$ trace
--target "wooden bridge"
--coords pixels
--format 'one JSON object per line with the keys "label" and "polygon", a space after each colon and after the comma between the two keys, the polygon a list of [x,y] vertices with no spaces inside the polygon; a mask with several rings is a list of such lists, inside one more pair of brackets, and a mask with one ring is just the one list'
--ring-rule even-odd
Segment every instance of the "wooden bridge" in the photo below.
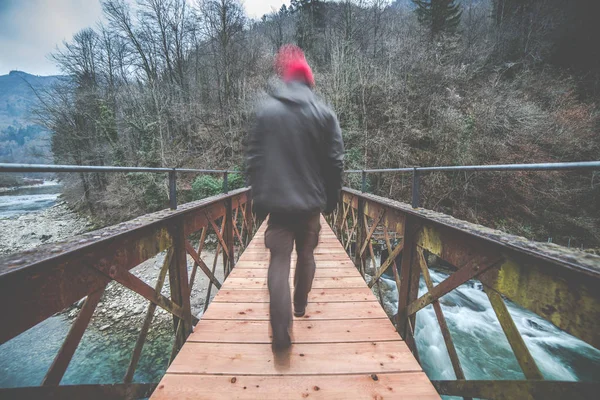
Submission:
{"label": "wooden bridge", "polygon": [[[294,320],[292,349],[287,359],[274,358],[269,345],[266,277],[268,256],[262,244],[265,226],[252,215],[250,190],[246,188],[141,217],[137,219],[0,259],[0,345],[82,299],[86,299],[40,386],[0,389],[0,399],[57,398],[114,399],[215,398],[438,398],[438,394],[493,399],[592,399],[600,390],[598,382],[546,381],[506,308],[505,298],[530,310],[565,331],[600,349],[600,257],[551,244],[537,243],[409,205],[346,188],[336,212],[325,221],[317,254],[317,273],[305,318]],[[148,300],[148,308],[122,382],[59,385],[108,284],[115,281]],[[469,380],[465,375],[438,299],[471,279],[479,279],[526,379],[518,380]],[[414,335],[417,312],[432,304],[457,380],[429,381],[420,368]],[[162,382],[132,382],[157,306],[172,314],[175,337],[170,364]],[[370,289],[390,269],[398,290],[398,312],[389,320]],[[209,278],[209,288],[221,289],[205,313],[193,312],[189,295],[196,276],[202,272]],[[162,253],[167,255],[154,287],[139,279],[130,269]],[[427,255],[435,255],[455,269],[448,278],[434,286],[429,275]],[[369,277],[367,259],[374,259],[371,240],[376,231],[385,242],[389,256]],[[208,236],[216,238],[216,254],[212,269],[203,261],[203,249]],[[222,257],[226,281],[220,282],[215,275],[216,257]],[[418,287],[422,276],[428,291],[419,297]],[[168,274],[170,296],[164,295],[162,289]]]}
{"label": "wooden bridge", "polygon": [[439,396],[411,352],[399,336],[375,297],[326,222],[322,220],[323,229],[315,255],[317,270],[305,317],[293,321],[293,347],[285,360],[277,360],[271,351],[269,329],[269,297],[266,282],[269,254],[264,245],[264,223],[239,260],[217,295],[160,382],[151,399],[285,399],[290,398],[355,399],[379,399],[390,398],[417,399],[439,399]]}

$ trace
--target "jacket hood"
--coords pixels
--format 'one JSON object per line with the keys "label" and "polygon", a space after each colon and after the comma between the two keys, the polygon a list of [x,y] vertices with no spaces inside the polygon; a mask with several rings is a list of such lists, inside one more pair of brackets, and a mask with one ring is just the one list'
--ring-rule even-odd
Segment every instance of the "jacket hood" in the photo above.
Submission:
{"label": "jacket hood", "polygon": [[310,87],[303,83],[298,81],[291,81],[293,82],[286,83],[275,89],[272,95],[275,98],[283,102],[293,103],[300,104],[305,104],[310,102],[314,99],[314,94],[310,88]]}

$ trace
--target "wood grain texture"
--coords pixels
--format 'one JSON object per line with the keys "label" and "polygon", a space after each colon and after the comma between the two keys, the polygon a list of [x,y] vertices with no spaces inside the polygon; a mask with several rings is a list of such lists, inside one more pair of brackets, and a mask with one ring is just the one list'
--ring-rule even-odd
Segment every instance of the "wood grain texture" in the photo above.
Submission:
{"label": "wood grain texture", "polygon": [[183,375],[167,374],[160,383],[152,398],[154,400],[179,399],[183,400],[202,399],[261,399],[270,400],[293,399],[303,400],[308,399],[345,400],[350,398],[361,399],[392,399],[415,400],[431,400],[440,398],[424,373],[412,372],[410,373],[382,374],[376,375],[377,381],[369,374],[337,376],[285,376],[219,376]]}
{"label": "wood grain texture", "polygon": [[[387,316],[377,301],[372,302],[316,303],[310,303],[306,309],[306,315],[300,319],[318,320],[325,319],[350,320],[355,319],[383,318],[387,318]],[[202,317],[202,320],[207,319],[269,320],[269,303],[222,303],[214,302],[210,306]]]}
{"label": "wood grain texture", "polygon": [[[316,263],[317,269],[338,268],[346,268],[357,269],[352,262],[348,260],[346,261],[331,261],[321,260],[317,258]],[[267,257],[262,261],[253,261],[241,260],[236,263],[235,269],[239,268],[242,269],[267,269],[269,265],[269,261]],[[291,267],[294,268],[295,266],[296,259],[292,257]]]}
{"label": "wood grain texture", "polygon": [[[314,289],[309,293],[308,300],[309,303],[322,302],[347,302],[376,301],[376,299],[371,291],[365,287],[360,288],[341,288],[319,289]],[[212,302],[226,302],[235,303],[239,302],[256,303],[269,302],[269,293],[267,289],[255,289],[231,290],[222,288]]]}
{"label": "wood grain texture", "polygon": [[[321,268],[317,268],[315,274],[315,279],[335,277],[357,277],[362,278],[359,272],[353,267],[351,268],[333,268],[327,269]],[[229,276],[229,278],[267,278],[267,268],[259,269],[244,269],[236,267]],[[291,268],[291,276],[293,276],[295,269]]]}
{"label": "wood grain texture", "polygon": [[[344,252],[336,252],[331,254],[322,254],[316,253],[314,258],[318,261],[327,259],[327,261],[344,261],[348,260],[348,255]],[[264,261],[268,260],[269,254],[265,252],[266,253],[253,253],[245,254],[242,261]],[[292,254],[292,259],[296,258]]]}
{"label": "wood grain texture", "polygon": [[[293,343],[343,343],[385,341],[397,341],[401,339],[395,330],[390,328],[390,321],[386,318],[374,319],[334,320],[320,320],[300,319],[294,321],[293,332]],[[271,342],[270,326],[268,321],[211,320],[204,320],[187,339],[192,342],[245,343],[260,343],[267,344]]]}
{"label": "wood grain texture", "polygon": [[[364,287],[365,283],[361,276],[341,277],[333,276],[335,277],[319,277],[314,279],[312,289],[333,288],[360,288]],[[227,288],[232,289],[248,289],[267,288],[267,278],[251,278],[229,277]],[[290,283],[293,282],[292,276],[290,276]]]}
{"label": "wood grain texture", "polygon": [[311,375],[421,371],[420,367],[405,344],[400,340],[392,342],[304,344],[294,343],[289,354],[289,365],[283,366],[276,364],[270,344],[253,344],[239,343],[233,346],[229,344],[189,342],[184,346],[168,369],[168,373],[205,374],[280,375]]}

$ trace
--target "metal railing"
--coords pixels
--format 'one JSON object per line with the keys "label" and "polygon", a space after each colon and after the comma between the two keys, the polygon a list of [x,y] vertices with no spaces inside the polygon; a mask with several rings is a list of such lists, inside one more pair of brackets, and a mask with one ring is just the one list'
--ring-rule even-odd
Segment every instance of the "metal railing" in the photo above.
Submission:
{"label": "metal railing", "polygon": [[[412,194],[411,205],[415,208],[420,207],[420,178],[423,173],[436,172],[468,171],[473,172],[531,171],[586,170],[600,170],[600,161],[585,161],[577,162],[541,163],[456,166],[412,167],[378,169],[346,170],[346,174],[360,173],[362,175],[361,188],[362,193],[367,191],[367,173],[412,173]],[[177,181],[177,173],[219,174],[223,174],[223,193],[228,193],[228,174],[245,173],[242,171],[205,169],[171,168],[127,167],[103,166],[46,165],[42,164],[22,164],[0,163],[0,173],[13,172],[29,173],[74,172],[135,172],[168,173],[169,181],[169,205],[172,210],[177,209],[177,199],[176,195]]]}
{"label": "metal railing", "polygon": [[228,174],[241,173],[241,171],[229,170],[196,169],[180,168],[162,168],[140,167],[93,166],[59,165],[0,163],[0,173],[69,173],[77,172],[81,173],[100,172],[122,172],[129,173],[136,172],[141,173],[145,172],[150,173],[168,173],[169,185],[169,207],[173,210],[177,209],[177,173],[218,174],[223,174],[223,193],[227,194],[229,190],[228,183]]}
{"label": "metal railing", "polygon": [[[473,172],[531,171],[586,170],[600,170],[600,161],[584,161],[577,162],[541,163],[456,166],[412,167],[377,169],[347,170],[343,172],[347,174],[361,173],[362,177],[361,186],[361,192],[367,192],[367,173],[412,173],[412,193],[411,204],[414,209],[420,207],[420,178],[423,173],[436,172],[468,171]],[[168,173],[169,181],[169,205],[172,210],[177,209],[177,173],[219,174],[223,174],[223,193],[228,193],[228,174],[243,173],[243,171],[203,169],[171,168],[127,167],[101,166],[46,165],[42,164],[22,164],[0,163],[0,173],[13,172],[29,173],[34,172],[42,173],[53,172],[135,172]]]}
{"label": "metal railing", "polygon": [[420,207],[420,178],[422,173],[435,172],[468,171],[475,172],[488,171],[492,172],[511,171],[546,171],[551,170],[555,171],[562,170],[600,170],[600,161],[589,161],[585,162],[538,163],[526,164],[509,164],[487,165],[455,166],[423,167],[410,167],[400,168],[378,169],[348,170],[344,173],[362,173],[361,192],[366,192],[367,184],[366,173],[388,173],[393,172],[408,173],[412,173],[412,199],[411,204],[414,209]]}

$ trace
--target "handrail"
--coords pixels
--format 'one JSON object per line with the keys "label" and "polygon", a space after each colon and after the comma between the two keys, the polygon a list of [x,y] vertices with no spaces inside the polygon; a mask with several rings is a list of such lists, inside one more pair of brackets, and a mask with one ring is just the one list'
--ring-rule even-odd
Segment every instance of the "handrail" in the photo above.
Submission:
{"label": "handrail", "polygon": [[[542,170],[591,170],[600,168],[600,161],[583,161],[578,162],[536,163],[514,164],[475,165],[461,166],[441,166],[419,167],[388,168],[380,169],[359,169],[345,170],[344,173],[374,173],[397,172],[407,172],[420,171],[425,172],[448,171],[518,171],[533,170],[537,171]],[[0,163],[0,173],[15,172],[142,172],[165,173],[173,171],[183,173],[208,173],[212,174],[227,173],[243,173],[243,171],[210,169],[171,168],[135,167],[95,166],[60,165],[37,164]]]}
{"label": "handrail", "polygon": [[140,172],[163,173],[175,172],[184,173],[207,173],[211,174],[232,173],[241,173],[241,171],[227,170],[199,169],[175,168],[130,167],[100,166],[55,165],[43,164],[27,164],[5,163],[0,163],[0,173],[7,172]]}
{"label": "handrail", "polygon": [[378,169],[346,170],[345,173],[362,173],[361,192],[366,192],[367,186],[366,173],[373,173],[398,172],[412,172],[412,199],[411,203],[414,209],[420,207],[420,173],[425,172],[466,171],[537,171],[560,170],[600,170],[600,161],[585,161],[581,162],[542,163],[522,164],[508,164],[486,165],[454,166],[424,167]]}
{"label": "handrail", "polygon": [[406,172],[420,171],[421,172],[452,171],[496,171],[547,170],[559,170],[600,169],[600,161],[586,161],[582,162],[568,162],[546,163],[509,164],[485,165],[455,166],[412,167],[380,169],[346,170],[345,173],[363,173]]}
{"label": "handrail", "polygon": [[[600,161],[583,161],[577,162],[541,163],[521,164],[472,165],[466,166],[448,166],[414,167],[379,169],[345,170],[344,173],[362,173],[362,179],[361,191],[366,192],[366,173],[403,172],[412,172],[412,206],[417,209],[420,205],[420,173],[425,172],[464,171],[536,171],[559,170],[593,170],[600,169]],[[176,173],[194,173],[223,174],[223,192],[228,193],[228,173],[243,173],[242,171],[222,170],[213,170],[170,168],[126,167],[100,166],[47,165],[43,164],[22,164],[0,163],[0,173],[5,172],[136,172],[169,173],[169,202],[171,209],[177,209],[176,188]]]}
{"label": "handrail", "polygon": [[228,193],[229,189],[228,184],[228,174],[243,173],[242,171],[228,170],[193,169],[179,168],[162,168],[140,167],[91,166],[63,165],[33,164],[0,163],[0,173],[15,173],[19,172],[23,173],[30,172],[42,173],[61,172],[65,173],[70,172],[138,172],[161,173],[168,173],[169,183],[169,207],[173,210],[177,209],[177,184],[176,173],[182,173],[223,174],[223,193]]}

